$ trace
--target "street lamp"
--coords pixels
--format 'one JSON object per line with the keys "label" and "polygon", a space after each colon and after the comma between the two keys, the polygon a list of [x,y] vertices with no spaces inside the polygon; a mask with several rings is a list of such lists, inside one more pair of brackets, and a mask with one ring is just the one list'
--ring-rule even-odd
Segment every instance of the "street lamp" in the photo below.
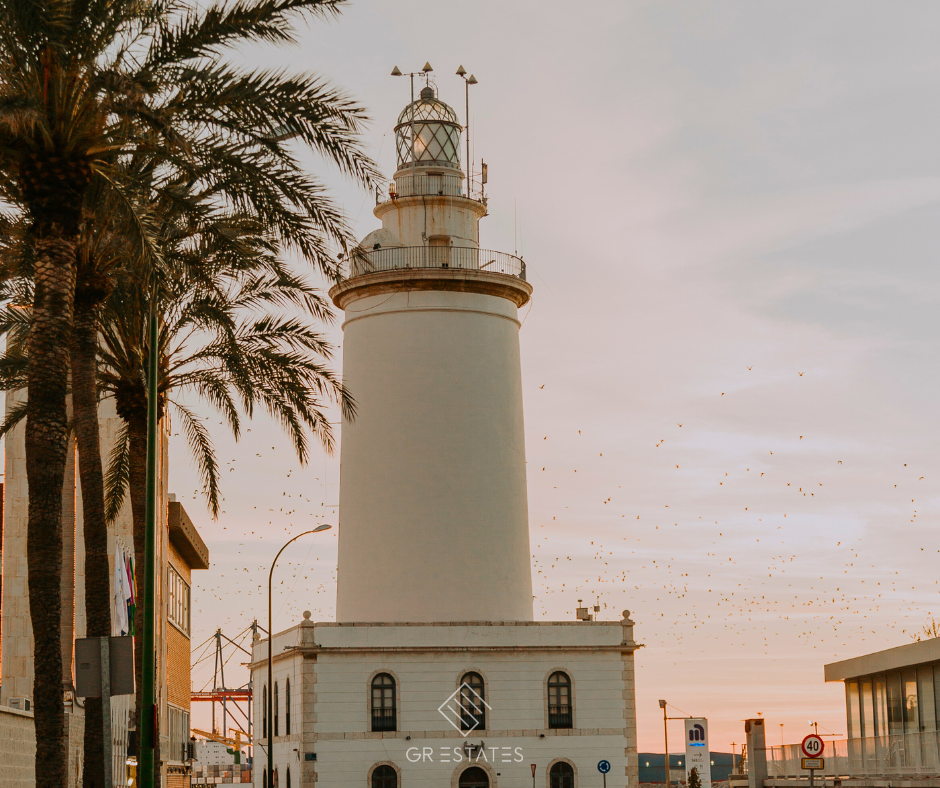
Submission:
{"label": "street lamp", "polygon": [[469,120],[469,86],[478,84],[478,81],[472,73],[468,78],[466,75],[466,71],[461,64],[456,73],[459,76],[465,81],[466,122],[465,131],[466,136],[467,154],[466,162],[467,170],[467,197],[470,197],[471,187],[471,172],[470,149]]}
{"label": "street lamp", "polygon": [[268,703],[267,724],[267,730],[261,733],[267,737],[268,788],[273,788],[274,772],[273,743],[274,716],[273,667],[273,642],[274,638],[272,618],[272,590],[273,572],[278,558],[289,545],[303,536],[327,530],[332,526],[328,524],[323,524],[314,529],[306,531],[294,537],[282,546],[273,560],[269,574],[268,613],[268,670],[267,699]]}
{"label": "street lamp", "polygon": [[143,608],[143,631],[141,635],[142,656],[141,727],[139,734],[139,760],[138,783],[144,788],[153,788],[156,782],[154,772],[155,746],[159,733],[156,729],[155,688],[156,660],[155,655],[155,609],[157,509],[156,499],[158,418],[158,322],[159,282],[154,271],[148,319],[149,353],[147,368],[147,429],[144,557],[142,598]]}
{"label": "street lamp", "polygon": [[664,721],[665,771],[665,788],[670,788],[670,770],[668,744],[667,704],[666,700],[660,698],[659,705],[663,709]]}

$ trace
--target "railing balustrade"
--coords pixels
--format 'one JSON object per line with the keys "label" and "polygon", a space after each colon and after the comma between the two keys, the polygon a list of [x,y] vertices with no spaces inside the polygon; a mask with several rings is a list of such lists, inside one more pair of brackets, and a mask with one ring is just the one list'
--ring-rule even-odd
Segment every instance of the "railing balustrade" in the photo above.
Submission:
{"label": "railing balustrade", "polygon": [[572,726],[572,711],[570,706],[553,706],[549,705],[549,729],[570,729]]}
{"label": "railing balustrade", "polygon": [[372,709],[372,732],[387,732],[396,730],[396,712],[395,708],[385,708],[381,709]]}
{"label": "railing balustrade", "polygon": [[[824,757],[824,769],[815,772],[820,776],[848,776],[855,777],[905,775],[940,775],[940,731],[925,732],[843,740],[826,742],[824,751],[820,757]],[[801,768],[802,753],[798,744],[767,748],[768,776],[773,777],[804,777],[809,774]]]}
{"label": "railing balustrade", "polygon": [[348,279],[377,272],[410,269],[443,269],[474,270],[514,276],[524,281],[526,277],[526,264],[521,258],[505,253],[471,247],[422,246],[418,247],[389,247],[353,252],[345,263],[341,278]]}

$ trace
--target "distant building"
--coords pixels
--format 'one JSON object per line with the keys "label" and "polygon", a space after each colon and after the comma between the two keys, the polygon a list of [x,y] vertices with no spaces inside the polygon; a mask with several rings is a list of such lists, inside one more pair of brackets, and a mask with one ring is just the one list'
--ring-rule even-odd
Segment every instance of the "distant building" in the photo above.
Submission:
{"label": "distant building", "polygon": [[[660,753],[644,753],[640,752],[638,758],[640,783],[660,783],[665,784],[664,763],[664,755]],[[711,752],[711,778],[713,783],[727,780],[732,770],[733,761],[740,765],[740,756],[735,757],[732,753]],[[677,783],[686,781],[685,755],[672,753],[670,757],[670,779]]]}
{"label": "distant building", "polygon": [[[479,248],[479,221],[487,214],[486,179],[461,170],[461,123],[429,82],[399,116],[395,130],[398,168],[387,196],[381,195],[373,213],[383,222],[349,254],[347,277],[330,291],[334,303],[345,311],[343,377],[357,400],[357,419],[343,423],[336,623],[303,622],[273,637],[274,681],[267,676],[268,641],[254,641],[251,666],[255,719],[255,788],[325,785],[331,788],[406,788],[421,785],[455,788],[583,788],[600,785],[599,763],[607,762],[607,788],[634,788],[637,778],[633,622],[625,610],[621,621],[594,621],[585,607],[572,622],[533,622],[518,312],[533,293],[520,257]],[[274,772],[269,772],[266,757],[273,744]]]}
{"label": "distant building", "polygon": [[[195,753],[196,757],[193,766],[194,771],[199,771],[200,767],[211,766],[229,766],[235,764],[235,754],[233,749],[224,743],[201,739],[196,741]],[[247,764],[246,750],[241,750],[240,764]]]}
{"label": "distant building", "polygon": [[[185,743],[189,741],[191,570],[208,568],[209,552],[183,507],[167,491],[168,459],[165,433],[161,437],[158,470],[158,511],[162,513],[157,543],[158,572],[156,594],[157,683],[156,696],[159,709],[161,771],[163,788],[181,788],[190,784],[183,758]],[[26,527],[28,498],[23,427],[19,425],[5,439],[2,558],[3,568],[0,614],[0,707],[23,706],[33,695],[32,635],[27,590]],[[73,569],[63,575],[62,592],[63,691],[68,700],[66,705],[69,748],[69,788],[81,785],[84,710],[70,698],[73,683],[74,639],[85,636],[86,628],[83,525],[76,451],[73,444],[67,464],[63,497],[64,563]],[[134,695],[112,697],[113,770],[114,788],[126,785],[126,761],[134,746]],[[128,500],[109,533],[110,574],[112,586],[112,635],[122,634],[115,586],[120,565],[134,556],[132,516]],[[122,425],[111,400],[103,400],[100,411],[102,454],[107,457]],[[19,764],[0,763],[0,769],[15,768],[24,786],[31,784],[34,758],[25,748],[18,748]],[[28,719],[18,715],[17,722],[31,726],[31,711]],[[14,406],[15,396],[7,396],[7,408]]]}

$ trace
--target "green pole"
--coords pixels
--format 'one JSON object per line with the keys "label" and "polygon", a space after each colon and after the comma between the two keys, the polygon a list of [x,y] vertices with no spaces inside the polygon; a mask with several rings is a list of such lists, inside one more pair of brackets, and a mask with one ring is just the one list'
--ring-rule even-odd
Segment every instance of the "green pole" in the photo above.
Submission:
{"label": "green pole", "polygon": [[152,297],[149,320],[149,331],[150,335],[147,384],[148,388],[148,435],[147,440],[145,544],[144,553],[145,565],[143,599],[144,606],[142,672],[142,703],[138,783],[141,788],[152,788],[160,783],[155,780],[154,745],[157,734],[155,727],[156,716],[155,701],[155,602],[156,526],[157,426],[158,321],[156,305],[157,299],[155,291]]}

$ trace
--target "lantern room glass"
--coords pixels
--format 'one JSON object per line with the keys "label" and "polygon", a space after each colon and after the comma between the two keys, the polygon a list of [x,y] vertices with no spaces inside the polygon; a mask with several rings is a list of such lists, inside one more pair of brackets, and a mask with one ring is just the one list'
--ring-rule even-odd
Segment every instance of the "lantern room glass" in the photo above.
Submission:
{"label": "lantern room glass", "polygon": [[[405,108],[400,115],[396,126],[397,168],[403,169],[412,165],[444,167],[460,170],[460,144],[462,127],[453,109],[435,97],[433,88],[429,86],[422,89],[420,98]],[[414,130],[414,162],[412,162],[412,123]]]}

